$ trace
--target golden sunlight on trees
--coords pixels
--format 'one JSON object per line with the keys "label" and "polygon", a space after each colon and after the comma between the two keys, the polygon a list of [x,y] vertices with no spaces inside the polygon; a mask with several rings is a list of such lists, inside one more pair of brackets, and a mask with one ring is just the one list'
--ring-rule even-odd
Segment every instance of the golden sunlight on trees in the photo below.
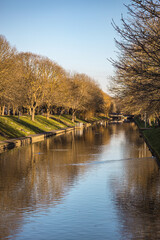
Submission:
{"label": "golden sunlight on trees", "polygon": [[43,68],[40,66],[43,65],[42,60],[43,59],[39,56],[31,53],[22,53],[18,56],[20,56],[22,63],[23,70],[22,79],[24,85],[25,91],[25,95],[23,96],[24,104],[25,107],[29,108],[30,112],[30,113],[32,116],[32,120],[34,121],[35,110],[38,105],[42,104],[44,97],[44,85],[43,72]]}
{"label": "golden sunlight on trees", "polygon": [[24,52],[18,53],[16,49],[12,48],[4,36],[0,36],[0,114],[3,115],[5,110],[7,114],[21,113],[19,112],[30,114],[33,121],[34,121],[35,114],[46,114],[47,118],[49,118],[50,113],[56,113],[61,114],[65,112],[72,114],[72,120],[74,121],[76,117],[76,114],[83,116],[84,118],[89,114],[95,115],[101,113],[106,115],[109,111],[110,103],[111,102],[110,97],[101,90],[96,82],[86,75],[77,73],[73,75],[71,75],[67,72],[59,65],[53,61],[45,57],[29,52]]}
{"label": "golden sunlight on trees", "polygon": [[16,49],[12,48],[11,47],[9,43],[4,36],[0,35],[0,114],[4,115],[5,105],[9,109],[11,106],[15,101],[15,94],[17,90],[17,94],[18,96],[18,91],[20,75],[21,75],[21,68],[17,54]]}
{"label": "golden sunlight on trees", "polygon": [[[69,106],[72,110],[72,121],[74,121],[76,112],[79,111],[84,113],[88,110],[90,110],[90,105],[92,100],[93,94],[91,94],[92,89],[93,87],[93,83],[89,77],[84,74],[76,74],[71,78],[69,79],[70,83],[69,84],[69,89],[68,94],[69,92],[68,101]],[[92,104],[94,104],[93,102]]]}
{"label": "golden sunlight on trees", "polygon": [[122,28],[120,28],[113,22],[114,27],[121,37],[120,41],[116,40],[116,44],[119,50],[119,55],[118,60],[111,60],[112,63],[116,70],[116,76],[112,78],[112,84],[111,89],[117,98],[119,98],[125,109],[130,112],[140,114],[144,114],[145,111],[149,116],[155,114],[158,118],[160,114],[160,2],[156,0],[132,0],[130,5],[127,7],[129,16],[127,20],[122,17]]}
{"label": "golden sunlight on trees", "polygon": [[106,118],[107,116],[107,115],[109,112],[111,108],[111,103],[112,101],[110,96],[104,92],[102,90],[101,94],[102,92],[103,100],[103,113],[104,111]]}

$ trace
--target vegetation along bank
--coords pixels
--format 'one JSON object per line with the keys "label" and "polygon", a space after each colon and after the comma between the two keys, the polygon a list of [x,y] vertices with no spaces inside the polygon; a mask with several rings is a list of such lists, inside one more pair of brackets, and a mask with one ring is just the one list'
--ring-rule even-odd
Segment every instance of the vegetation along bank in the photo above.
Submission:
{"label": "vegetation along bank", "polygon": [[102,113],[107,114],[110,108],[111,100],[107,94],[101,90],[98,84],[91,78],[85,74],[81,74],[77,73],[71,74],[64,69],[52,60],[46,57],[28,52],[17,52],[15,48],[11,47],[9,43],[4,36],[0,35],[0,115],[21,115],[28,114],[32,117],[32,121],[34,121],[35,115],[39,115],[46,114],[48,118],[50,114],[62,114],[66,113],[72,115],[72,122],[77,115],[86,119],[90,116],[94,116],[98,113]]}
{"label": "vegetation along bank", "polygon": [[148,122],[146,125],[145,121],[142,120],[138,117],[136,117],[135,120],[136,123],[139,128],[140,132],[144,138],[147,144],[153,155],[154,156],[157,158],[159,165],[160,163],[160,128],[156,126],[152,125],[151,126]]}
{"label": "vegetation along bank", "polygon": [[111,90],[121,109],[126,113],[127,112],[134,115],[140,116],[140,118],[135,120],[139,127],[141,132],[154,155],[160,160],[160,56],[159,52],[160,46],[160,0],[131,0],[127,6],[127,17],[121,19],[121,26],[118,26],[113,20],[112,24],[119,37],[116,41],[116,45],[118,49],[117,59],[110,59],[115,69],[115,75],[111,80]]}
{"label": "vegetation along bank", "polygon": [[41,141],[50,136],[60,134],[67,133],[65,132],[69,131],[83,127],[87,127],[96,122],[101,121],[105,119],[106,121],[106,118],[102,117],[93,117],[91,118],[87,121],[77,118],[73,123],[72,120],[72,116],[70,115],[64,115],[60,116],[56,115],[52,115],[48,118],[45,116],[40,115],[36,115],[34,121],[31,120],[31,116],[0,116],[0,152],[4,151],[4,150],[29,144],[34,142]]}
{"label": "vegetation along bank", "polygon": [[[39,134],[39,139],[41,139],[45,136],[51,135],[69,128],[77,127],[77,124],[82,123],[86,125],[93,121],[97,121],[99,115],[107,117],[112,105],[110,96],[101,90],[98,84],[91,78],[85,74],[76,73],[72,74],[64,69],[52,60],[46,57],[28,52],[19,52],[14,48],[10,44],[4,36],[0,35],[0,141],[5,141],[10,142],[11,147],[15,145],[19,145],[19,139],[16,143],[8,139],[21,138],[24,144],[28,142],[33,142],[33,135]],[[3,149],[3,142],[1,142],[1,146]]]}

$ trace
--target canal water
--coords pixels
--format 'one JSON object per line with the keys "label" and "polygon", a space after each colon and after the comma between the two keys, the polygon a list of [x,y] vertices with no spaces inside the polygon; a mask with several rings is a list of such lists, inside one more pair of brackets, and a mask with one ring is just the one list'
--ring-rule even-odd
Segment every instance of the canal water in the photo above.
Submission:
{"label": "canal water", "polygon": [[137,128],[134,123],[124,123],[124,124],[95,127],[68,133],[65,135],[49,138],[42,142],[37,143],[0,154],[0,239],[27,240],[104,240],[154,239],[160,239],[160,178],[159,169],[155,160],[152,156],[142,138],[140,138]]}

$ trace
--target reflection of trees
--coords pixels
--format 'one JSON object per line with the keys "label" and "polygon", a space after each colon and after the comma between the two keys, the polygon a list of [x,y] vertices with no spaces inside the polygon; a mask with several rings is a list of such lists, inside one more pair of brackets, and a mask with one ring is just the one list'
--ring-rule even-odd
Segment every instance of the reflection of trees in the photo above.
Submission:
{"label": "reflection of trees", "polygon": [[[127,124],[125,126],[121,125],[110,125],[106,128],[101,126],[84,129],[84,134],[71,132],[54,138],[47,139],[43,142],[41,142],[1,154],[0,169],[0,238],[4,239],[7,236],[14,234],[19,231],[24,220],[23,216],[25,212],[38,211],[61,203],[70,189],[75,183],[77,179],[85,174],[93,165],[89,164],[79,165],[79,163],[91,162],[97,160],[97,156],[102,150],[101,146],[105,144],[105,149],[114,137],[124,136],[124,141],[121,147],[128,148],[125,158],[143,157],[150,156],[143,139],[139,139],[139,134],[135,125]],[[156,237],[156,232],[158,227],[160,208],[159,202],[160,197],[158,191],[158,183],[160,179],[158,168],[152,160],[149,160],[145,159],[123,161],[124,172],[123,176],[119,175],[116,180],[112,181],[112,189],[120,216],[125,226],[122,230],[125,235],[124,239],[138,239],[137,234],[143,239],[148,239],[144,233],[147,225],[149,234],[151,232],[150,228],[155,231],[152,236]],[[134,238],[128,238],[131,234]],[[151,236],[149,239],[153,239]]]}
{"label": "reflection of trees", "polygon": [[68,192],[70,187],[72,186],[79,175],[84,174],[87,168],[92,166],[86,165],[82,168],[75,164],[94,160],[93,155],[98,153],[99,150],[98,145],[103,144],[108,144],[110,137],[108,130],[101,127],[97,130],[93,131],[89,128],[85,130],[83,135],[71,133],[53,138],[46,139],[44,142],[41,142],[17,149],[1,154],[0,159],[0,213],[1,211],[0,220],[0,239],[3,239],[8,236],[16,234],[21,226],[23,219],[23,213],[28,212],[36,211],[47,208],[50,204],[53,206],[60,203]]}
{"label": "reflection of trees", "polygon": [[129,123],[131,124],[125,123],[127,124],[117,124],[109,126],[109,131],[112,136],[116,135],[119,136],[120,134],[124,135],[123,141],[124,139],[123,145],[120,147],[123,148],[124,146],[124,151],[123,151],[125,154],[124,158],[128,157],[133,158],[131,157],[135,158],[150,157],[151,155],[151,154],[148,148],[144,142],[143,138],[140,138],[139,135],[139,131],[135,123]]}
{"label": "reflection of trees", "polygon": [[126,139],[128,140],[128,144],[134,143],[135,148],[131,149],[131,155],[134,154],[136,158],[141,157],[141,159],[125,161],[123,166],[124,168],[123,172],[123,176],[121,175],[117,178],[112,181],[111,188],[114,194],[113,199],[117,207],[118,211],[122,224],[122,234],[124,237],[124,239],[160,239],[159,225],[160,217],[160,193],[159,189],[160,175],[158,167],[155,161],[144,157],[151,156],[147,149],[145,144],[143,143],[143,139],[136,140],[136,130],[131,134],[126,134],[129,129],[125,128]]}

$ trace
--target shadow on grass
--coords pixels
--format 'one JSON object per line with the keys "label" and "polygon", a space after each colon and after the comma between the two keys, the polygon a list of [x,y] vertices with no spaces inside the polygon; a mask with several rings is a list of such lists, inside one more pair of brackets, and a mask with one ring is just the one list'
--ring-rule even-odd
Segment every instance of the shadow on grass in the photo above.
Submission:
{"label": "shadow on grass", "polygon": [[[72,120],[72,116],[70,115],[62,115],[64,119],[65,119],[71,123],[73,124]],[[75,118],[74,123],[77,123],[82,122],[87,123],[87,121],[83,120],[80,119],[76,117],[76,120]]]}
{"label": "shadow on grass", "polygon": [[51,119],[60,123],[68,127],[70,127],[70,125],[64,121],[58,118],[56,118],[52,116],[51,118],[50,116]]}
{"label": "shadow on grass", "polygon": [[18,124],[22,124],[23,125],[27,128],[29,129],[27,130],[31,130],[35,132],[36,133],[40,133],[44,132],[44,130],[33,125],[21,119],[18,119],[18,118],[14,116],[10,116],[11,119]]}
{"label": "shadow on grass", "polygon": [[66,124],[71,124],[68,126],[72,127],[76,124],[75,123],[79,122],[75,120],[76,121],[72,122],[72,116],[71,115],[67,115],[64,114],[60,116],[64,119],[62,120],[69,122]]}
{"label": "shadow on grass", "polygon": [[72,123],[72,116],[70,115],[62,115],[62,117]]}
{"label": "shadow on grass", "polygon": [[[51,120],[49,122],[49,118],[48,120],[45,118],[41,118],[40,116],[36,116],[36,120],[37,120],[41,123],[48,126],[49,127],[53,127],[57,129],[58,128],[59,129],[63,128],[54,122],[50,122]],[[54,120],[58,122],[57,119],[52,119]]]}
{"label": "shadow on grass", "polygon": [[19,131],[16,129],[2,122],[0,122],[0,131],[3,132],[3,135],[8,138],[13,138],[26,136],[20,131]]}

